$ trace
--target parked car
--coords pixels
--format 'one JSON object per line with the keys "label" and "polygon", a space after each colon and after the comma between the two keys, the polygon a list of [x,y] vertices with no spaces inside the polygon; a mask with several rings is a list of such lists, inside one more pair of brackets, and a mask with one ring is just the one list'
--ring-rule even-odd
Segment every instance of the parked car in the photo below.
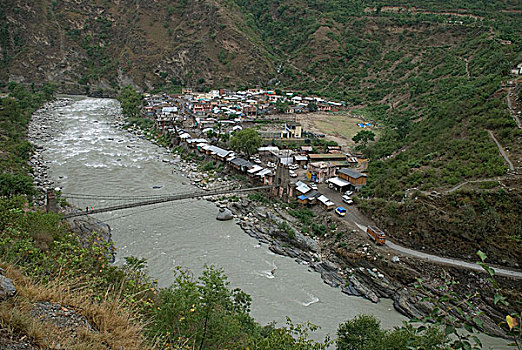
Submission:
{"label": "parked car", "polygon": [[253,163],[260,164],[261,164],[261,160],[257,158],[256,157],[253,161],[255,162]]}
{"label": "parked car", "polygon": [[353,191],[346,191],[344,194],[347,196],[351,196],[353,193]]}
{"label": "parked car", "polygon": [[294,171],[290,170],[289,173],[290,177],[297,177],[298,176]]}
{"label": "parked car", "polygon": [[268,162],[267,165],[267,167],[274,168],[276,167],[276,164],[272,162]]}
{"label": "parked car", "polygon": [[346,210],[345,208],[341,207],[337,207],[335,210],[336,213],[340,216],[345,216],[347,211]]}
{"label": "parked car", "polygon": [[311,189],[316,190],[317,190],[317,185],[315,183],[311,183],[309,186]]}
{"label": "parked car", "polygon": [[343,195],[342,198],[343,202],[350,205],[353,204],[353,200],[348,196],[347,195]]}
{"label": "parked car", "polygon": [[308,168],[306,167],[308,166],[304,165],[301,167],[305,170]]}
{"label": "parked car", "polygon": [[289,169],[293,170],[297,170],[299,167],[298,165],[294,164],[293,164],[289,166]]}

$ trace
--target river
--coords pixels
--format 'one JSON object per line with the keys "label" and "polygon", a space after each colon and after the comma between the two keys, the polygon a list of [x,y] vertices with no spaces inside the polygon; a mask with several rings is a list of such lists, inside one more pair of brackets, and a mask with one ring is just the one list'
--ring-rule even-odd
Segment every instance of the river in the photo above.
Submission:
{"label": "river", "polygon": [[[308,321],[321,327],[312,337],[319,340],[327,333],[334,336],[339,323],[363,313],[375,315],[387,329],[401,324],[406,318],[393,309],[391,300],[383,300],[376,304],[364,299],[345,295],[323,283],[318,273],[309,271],[307,266],[297,264],[293,259],[276,255],[243,232],[233,221],[220,222],[215,219],[217,211],[215,204],[204,200],[186,200],[157,206],[131,209],[97,215],[98,219],[110,224],[117,251],[117,264],[126,256],[134,256],[147,259],[149,274],[158,279],[160,286],[167,286],[173,281],[173,271],[176,266],[186,267],[197,276],[207,263],[224,269],[232,287],[238,287],[252,296],[252,316],[263,325],[273,320],[283,325],[287,315],[295,322]],[[173,156],[164,149],[114,126],[114,116],[118,114],[119,104],[116,100],[73,97],[74,102],[53,112],[59,121],[59,129],[54,138],[44,144],[44,157],[49,163],[50,178],[67,193],[96,194],[107,196],[155,195],[188,191],[195,189],[183,174],[172,173],[172,165],[162,160],[174,160]],[[80,207],[95,205],[100,207],[116,203],[72,202]]]}

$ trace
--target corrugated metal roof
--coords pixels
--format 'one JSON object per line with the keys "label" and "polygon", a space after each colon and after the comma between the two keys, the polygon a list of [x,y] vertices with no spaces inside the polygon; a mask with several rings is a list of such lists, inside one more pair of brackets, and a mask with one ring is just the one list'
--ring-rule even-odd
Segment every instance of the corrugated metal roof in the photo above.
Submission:
{"label": "corrugated metal roof", "polygon": [[342,168],[338,170],[338,174],[339,173],[346,175],[355,179],[362,177],[366,177],[368,176],[352,169],[344,168]]}
{"label": "corrugated metal roof", "polygon": [[328,182],[338,186],[340,187],[344,187],[350,185],[350,183],[344,180],[337,177],[335,177],[327,180]]}

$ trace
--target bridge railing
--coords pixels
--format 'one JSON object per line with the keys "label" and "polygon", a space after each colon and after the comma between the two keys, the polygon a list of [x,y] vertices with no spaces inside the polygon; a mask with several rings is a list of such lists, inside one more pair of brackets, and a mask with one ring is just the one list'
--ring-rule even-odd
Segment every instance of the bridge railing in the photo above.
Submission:
{"label": "bridge railing", "polygon": [[[269,189],[275,187],[273,184],[269,186],[263,186],[244,188],[238,188],[234,189],[228,188],[221,188],[209,190],[193,192],[187,192],[169,195],[145,196],[100,196],[87,194],[83,195],[79,194],[69,194],[69,198],[99,200],[120,200],[143,199],[136,202],[126,203],[103,208],[89,209],[84,211],[80,210],[73,211],[65,214],[64,219],[90,214],[94,214],[132,208],[145,206],[168,202],[186,199],[192,199],[223,194],[238,193],[248,192]],[[66,193],[64,198],[68,198]]]}

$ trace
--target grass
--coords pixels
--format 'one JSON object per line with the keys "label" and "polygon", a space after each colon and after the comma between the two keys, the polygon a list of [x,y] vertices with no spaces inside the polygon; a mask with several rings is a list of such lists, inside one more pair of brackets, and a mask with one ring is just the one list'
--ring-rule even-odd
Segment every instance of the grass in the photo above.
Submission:
{"label": "grass", "polygon": [[[12,266],[5,264],[0,264],[6,270],[6,276],[12,280],[17,289],[17,295],[1,303],[0,312],[0,326],[6,331],[7,335],[15,339],[27,336],[33,344],[42,348],[55,348],[60,344],[61,348],[74,349],[151,349],[141,335],[142,327],[118,298],[118,293],[117,289],[108,290],[101,302],[94,302],[92,293],[81,279],[69,280],[64,279],[45,284],[34,281]],[[84,316],[96,331],[91,331],[83,327],[79,328],[75,331],[61,329],[53,324],[32,316],[31,311],[34,303],[40,301],[46,301],[60,304],[70,310],[74,310],[78,314]]]}
{"label": "grass", "polygon": [[329,114],[328,116],[321,118],[314,122],[315,126],[319,129],[321,133],[335,135],[344,139],[345,139],[347,144],[354,144],[352,137],[356,135],[359,131],[364,130],[371,130],[378,135],[378,129],[375,128],[372,122],[372,127],[363,129],[356,124],[361,123],[367,123],[360,119],[352,117],[346,114]]}

